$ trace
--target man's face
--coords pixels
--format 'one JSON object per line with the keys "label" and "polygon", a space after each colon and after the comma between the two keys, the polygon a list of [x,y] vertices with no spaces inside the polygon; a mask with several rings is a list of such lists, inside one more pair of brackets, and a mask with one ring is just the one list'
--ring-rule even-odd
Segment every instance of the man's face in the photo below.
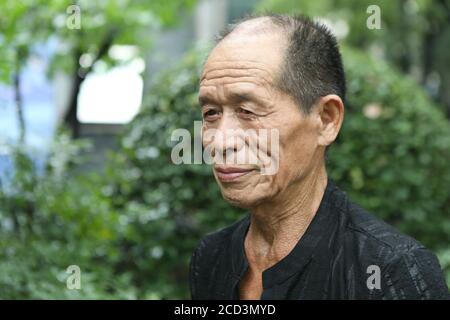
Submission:
{"label": "man's face", "polygon": [[[213,172],[224,198],[234,205],[246,208],[254,207],[264,202],[282,198],[296,188],[290,188],[300,181],[316,165],[319,153],[317,140],[319,123],[313,117],[304,115],[299,107],[289,95],[277,89],[276,82],[284,55],[284,39],[274,32],[260,35],[251,35],[235,36],[221,42],[211,53],[205,65],[200,84],[199,99],[202,108],[203,122],[203,146],[223,155],[224,163],[214,162]],[[256,144],[258,162],[246,163],[230,163],[226,161],[230,154],[226,151],[238,154],[243,150],[253,150]],[[239,140],[229,131],[252,130],[259,133],[261,128],[268,130],[268,143],[261,143],[261,137],[257,137],[257,143],[248,139]],[[264,168],[273,165],[273,161],[278,161],[277,170],[271,174],[262,174]],[[271,141],[271,130],[277,130],[279,141]],[[214,129],[222,134],[207,135]],[[275,155],[274,146],[278,142],[278,149]]]}

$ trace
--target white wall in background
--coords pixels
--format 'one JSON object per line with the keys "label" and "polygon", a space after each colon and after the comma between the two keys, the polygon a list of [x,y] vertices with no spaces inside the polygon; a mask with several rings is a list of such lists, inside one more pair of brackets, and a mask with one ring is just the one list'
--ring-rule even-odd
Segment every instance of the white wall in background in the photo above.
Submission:
{"label": "white wall in background", "polygon": [[121,124],[129,122],[136,115],[140,108],[142,100],[143,86],[143,81],[141,74],[145,67],[144,59],[136,58],[131,62],[123,66],[115,67],[110,70],[103,72],[99,72],[95,71],[86,78],[82,85],[79,95],[79,104],[77,116],[81,123],[110,123]]}

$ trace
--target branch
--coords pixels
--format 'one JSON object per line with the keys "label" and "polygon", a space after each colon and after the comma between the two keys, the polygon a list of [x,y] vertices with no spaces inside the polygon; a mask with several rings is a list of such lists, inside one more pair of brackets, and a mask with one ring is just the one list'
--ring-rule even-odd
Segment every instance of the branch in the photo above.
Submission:
{"label": "branch", "polygon": [[25,124],[23,112],[23,107],[21,91],[21,67],[26,55],[22,48],[18,47],[16,50],[16,65],[13,82],[15,99],[16,110],[19,126],[19,144],[22,145],[24,144],[25,140],[26,129]]}

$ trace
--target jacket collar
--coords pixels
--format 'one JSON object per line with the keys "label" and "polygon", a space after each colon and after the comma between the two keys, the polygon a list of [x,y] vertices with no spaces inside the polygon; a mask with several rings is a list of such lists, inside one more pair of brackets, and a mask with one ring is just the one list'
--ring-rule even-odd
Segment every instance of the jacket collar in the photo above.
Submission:
{"label": "jacket collar", "polygon": [[[288,255],[271,267],[263,272],[263,285],[264,289],[268,289],[279,283],[283,282],[295,273],[301,272],[313,257],[315,252],[319,252],[318,248],[319,242],[325,244],[329,241],[322,241],[331,236],[330,231],[336,218],[332,211],[335,204],[333,200],[333,193],[338,189],[329,177],[326,188],[317,212],[304,234]],[[248,262],[246,257],[244,243],[247,232],[250,225],[250,214],[247,215],[237,229],[233,232],[231,241],[232,275],[236,285],[243,277],[248,268]]]}

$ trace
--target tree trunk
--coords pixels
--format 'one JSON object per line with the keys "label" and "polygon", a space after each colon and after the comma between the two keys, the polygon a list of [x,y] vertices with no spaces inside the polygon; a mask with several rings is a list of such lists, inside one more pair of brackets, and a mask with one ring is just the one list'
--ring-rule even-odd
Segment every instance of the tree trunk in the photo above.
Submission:
{"label": "tree trunk", "polygon": [[81,86],[85,79],[87,75],[91,72],[93,67],[95,63],[101,59],[104,55],[108,53],[109,49],[113,43],[118,31],[119,30],[114,29],[110,29],[106,34],[100,46],[96,56],[92,64],[89,68],[85,69],[80,68],[79,61],[82,54],[82,50],[80,45],[75,52],[74,59],[74,68],[72,89],[68,106],[64,119],[64,123],[71,129],[72,138],[78,138],[80,134],[79,130],[80,124],[77,117],[78,103],[78,97]]}
{"label": "tree trunk", "polygon": [[25,125],[23,109],[23,102],[21,92],[21,67],[24,60],[24,56],[20,48],[16,51],[16,65],[14,77],[13,81],[15,100],[16,112],[18,121],[19,129],[19,138],[18,140],[20,145],[23,145],[25,142],[26,129]]}
{"label": "tree trunk", "polygon": [[84,77],[80,76],[79,60],[81,56],[81,51],[77,50],[74,56],[75,68],[73,75],[72,85],[72,89],[70,95],[68,106],[64,119],[64,123],[68,126],[71,132],[72,138],[79,138],[79,122],[77,117],[78,103],[78,97],[82,82],[84,81]]}

